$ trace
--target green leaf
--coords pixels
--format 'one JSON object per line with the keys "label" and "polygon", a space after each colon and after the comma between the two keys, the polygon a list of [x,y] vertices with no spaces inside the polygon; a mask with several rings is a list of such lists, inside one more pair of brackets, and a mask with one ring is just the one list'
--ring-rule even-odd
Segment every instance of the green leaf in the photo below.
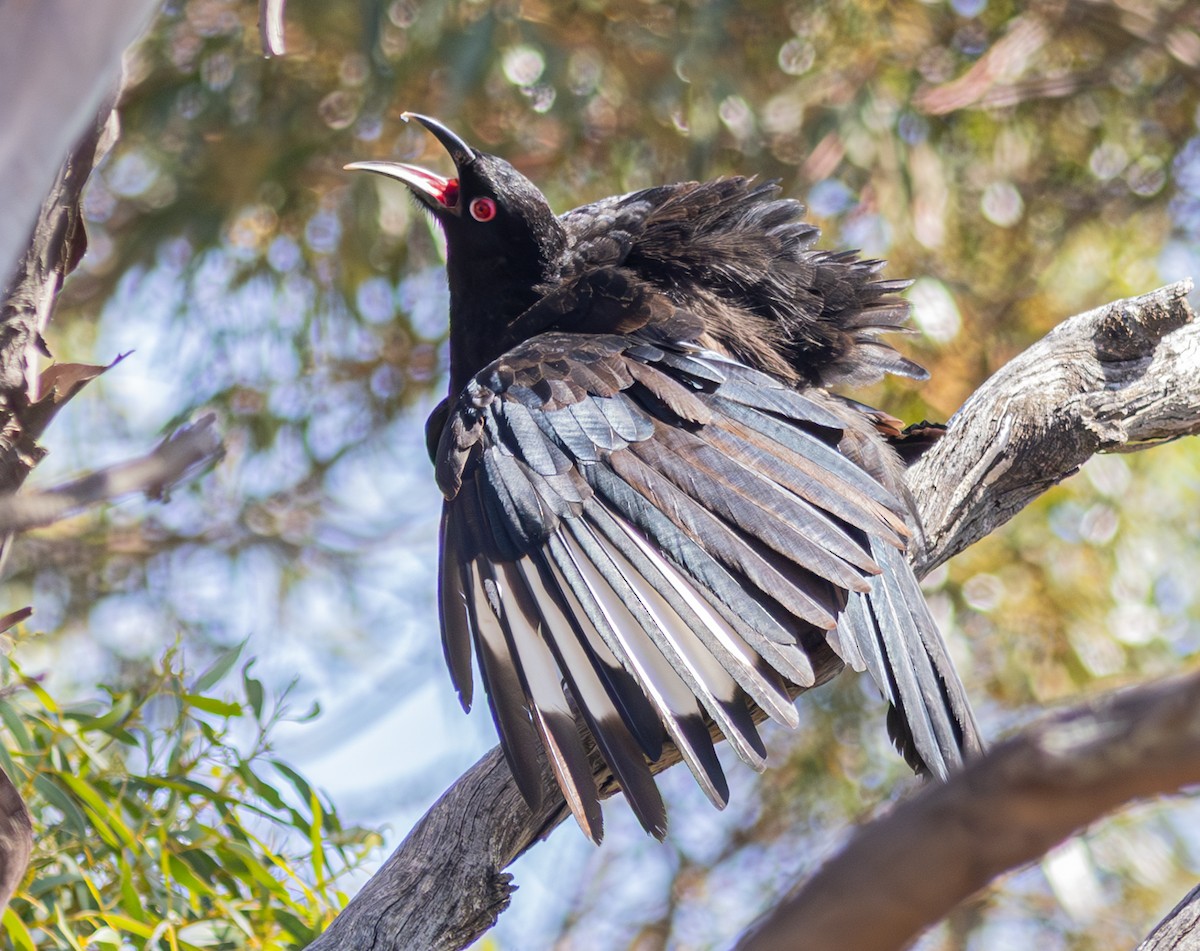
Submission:
{"label": "green leaf", "polygon": [[129,934],[146,939],[150,938],[156,930],[147,923],[128,916],[110,913],[106,913],[95,916],[104,921],[109,928],[120,932]]}
{"label": "green leaf", "polygon": [[65,718],[77,722],[83,731],[100,731],[114,736],[123,730],[113,730],[126,719],[133,708],[134,700],[132,694],[125,693],[118,696],[110,709],[100,716],[94,716],[79,712],[66,712]]}
{"label": "green leaf", "polygon": [[309,722],[319,717],[322,711],[319,701],[315,700],[307,712],[297,717],[293,722],[300,723]]}
{"label": "green leaf", "polygon": [[191,688],[194,693],[204,693],[225,677],[237,662],[248,642],[243,640],[241,643],[229,649],[217,657],[215,661],[199,676]]}
{"label": "green leaf", "polygon": [[256,720],[261,721],[265,693],[262,683],[249,675],[253,660],[243,668],[242,675],[245,693]]}
{"label": "green leaf", "polygon": [[11,905],[5,909],[0,923],[3,927],[4,932],[12,942],[16,951],[38,951],[31,933],[18,916]]}
{"label": "green leaf", "polygon": [[236,717],[241,715],[242,709],[241,704],[221,700],[200,694],[184,694],[184,700],[191,706],[202,711],[225,717]]}
{"label": "green leaf", "polygon": [[206,801],[212,801],[237,802],[238,800],[218,792],[209,786],[199,781],[186,776],[179,778],[169,778],[150,775],[132,778],[133,785],[173,790],[187,796],[197,796]]}
{"label": "green leaf", "polygon": [[35,679],[28,677],[23,677],[22,680],[24,685],[41,703],[47,712],[57,714],[61,712],[58,704]]}
{"label": "green leaf", "polygon": [[234,771],[250,788],[253,792],[277,810],[283,810],[287,808],[278,791],[259,777],[254,771],[252,764],[248,762],[241,762],[234,767]]}
{"label": "green leaf", "polygon": [[271,760],[271,765],[284,776],[297,792],[303,802],[307,804],[314,800],[315,794],[310,784],[297,772],[285,763],[279,760]]}
{"label": "green leaf", "polygon": [[3,745],[0,745],[0,766],[15,784],[13,785],[20,785],[23,777],[28,775],[28,771],[23,765],[19,768],[13,760],[8,751]]}
{"label": "green leaf", "polygon": [[199,897],[215,897],[216,893],[212,887],[197,876],[189,865],[176,856],[168,854],[167,863],[170,874],[176,881],[190,892],[193,907],[199,909]]}
{"label": "green leaf", "polygon": [[59,787],[54,776],[43,774],[35,777],[33,783],[35,792],[49,804],[53,806],[63,814],[63,820],[70,828],[73,834],[81,838],[86,838],[90,831],[90,822],[69,793]]}
{"label": "green leaf", "polygon": [[[146,727],[142,690],[113,694],[111,708],[75,708],[63,715],[45,712],[59,705],[53,697],[40,705],[0,702],[12,723],[11,735],[24,737],[30,746],[16,758],[14,775],[29,777],[23,789],[33,816],[38,845],[36,874],[13,899],[20,919],[0,946],[22,951],[45,946],[57,951],[138,947],[139,951],[242,949],[255,941],[280,951],[306,944],[340,904],[332,886],[357,858],[322,844],[340,826],[336,814],[300,773],[259,753],[246,754],[229,723],[214,717],[248,713],[253,702],[271,708],[266,689],[246,671],[242,674],[248,691],[243,706],[183,691],[183,673],[161,668],[151,689],[190,705],[175,722]],[[132,749],[110,741],[118,732],[133,739]],[[269,743],[270,722],[259,721],[261,743]],[[355,840],[362,850],[368,833]]]}
{"label": "green leaf", "polygon": [[240,933],[229,921],[218,919],[210,919],[189,924],[180,928],[176,934],[180,940],[200,948],[240,946]]}
{"label": "green leaf", "polygon": [[276,917],[280,924],[292,938],[302,943],[307,944],[316,938],[315,930],[312,924],[285,910],[280,910]]}
{"label": "green leaf", "polygon": [[23,751],[32,751],[36,748],[25,725],[24,721],[17,708],[13,704],[0,699],[0,719],[15,739],[19,748]]}
{"label": "green leaf", "polygon": [[145,908],[141,897],[134,886],[133,880],[131,856],[126,852],[122,857],[119,870],[120,874],[120,904],[127,914],[140,917],[145,915]]}
{"label": "green leaf", "polygon": [[62,906],[55,907],[55,921],[60,937],[68,943],[72,951],[84,951],[84,949],[76,937],[73,929],[65,917]]}
{"label": "green leaf", "polygon": [[311,794],[310,803],[313,818],[310,830],[311,862],[316,886],[319,890],[323,890],[325,886],[325,872],[323,838],[322,833],[324,811],[315,791]]}
{"label": "green leaf", "polygon": [[87,937],[89,951],[93,948],[110,949],[114,951],[121,951],[122,943],[122,937],[116,930],[109,926],[105,926],[95,930]]}
{"label": "green leaf", "polygon": [[106,841],[109,846],[118,849],[122,847],[135,848],[138,843],[138,839],[115,809],[110,806],[95,787],[82,778],[63,773],[60,778],[83,803],[95,829]]}
{"label": "green leaf", "polygon": [[270,865],[262,861],[262,856],[249,847],[239,842],[229,841],[215,850],[219,861],[223,863],[232,863],[241,869],[257,883],[263,886],[277,898],[290,903],[290,897],[280,881],[270,873]]}

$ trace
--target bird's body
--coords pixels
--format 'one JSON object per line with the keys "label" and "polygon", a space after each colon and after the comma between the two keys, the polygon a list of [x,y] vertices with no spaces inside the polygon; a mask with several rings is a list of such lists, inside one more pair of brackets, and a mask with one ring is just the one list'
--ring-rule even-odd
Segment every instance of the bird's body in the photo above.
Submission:
{"label": "bird's body", "polygon": [[708,731],[713,722],[743,760],[760,769],[766,757],[748,703],[792,727],[799,722],[789,694],[828,679],[844,664],[868,670],[893,707],[892,736],[913,765],[941,776],[980,745],[970,706],[903,553],[912,529],[899,459],[881,433],[889,418],[826,391],[825,386],[924,373],[877,338],[904,324],[903,282],[875,280],[881,263],[811,249],[817,230],[802,221],[800,204],[776,197],[776,187],[739,178],[664,186],[592,203],[556,218],[537,189],[501,159],[478,152],[435,121],[416,116],[446,146],[458,169],[455,180],[394,163],[358,163],[406,182],[446,229],[451,306],[450,395],[429,421],[429,442],[444,503],[440,576],[442,642],[463,706],[472,700],[472,654],[476,657],[506,756],[522,793],[533,804],[541,794],[539,750],[544,750],[574,816],[594,840],[602,834],[597,788],[575,721],[580,718],[645,828],[661,838],[667,819],[649,767],[672,741],[713,803],[724,805],[729,792]]}

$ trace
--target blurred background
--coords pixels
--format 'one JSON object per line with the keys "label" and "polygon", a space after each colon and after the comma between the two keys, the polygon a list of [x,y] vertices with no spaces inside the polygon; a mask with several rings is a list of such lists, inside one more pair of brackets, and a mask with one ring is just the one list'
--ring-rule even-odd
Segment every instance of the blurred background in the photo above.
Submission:
{"label": "blurred background", "polygon": [[[398,118],[408,108],[440,118],[474,144],[507,158],[543,188],[556,210],[660,182],[738,173],[777,179],[823,229],[822,245],[888,258],[888,276],[917,278],[909,294],[919,335],[897,343],[933,373],[930,382],[895,381],[854,396],[906,419],[945,420],[989,374],[1068,315],[1200,272],[1200,7],[1168,0],[742,2],[629,0],[367,0],[287,5],[287,57],[263,59],[252,1],[171,0],[128,61],[120,140],[85,192],[90,247],[48,330],[56,359],[100,363],[134,353],[76,399],[49,430],[36,485],[146,451],[164,430],[202,409],[217,412],[230,450],[218,468],[160,505],[132,500],[22,538],[12,554],[3,611],[31,603],[37,614],[15,637],[12,656],[61,699],[90,697],[100,683],[147,690],[169,645],[196,671],[241,641],[267,688],[323,715],[272,730],[276,751],[325,790],[344,822],[383,828],[379,862],[443,789],[495,742],[487,713],[462,716],[441,664],[433,580],[439,498],[424,451],[423,420],[443,393],[446,296],[439,237],[399,184],[341,171],[346,162],[380,157],[450,168],[432,137]],[[1200,645],[1196,576],[1200,558],[1200,448],[1187,441],[1137,455],[1103,457],[926,581],[988,735],[996,737],[1050,707],[1191,664]],[[666,844],[648,839],[620,803],[606,809],[607,837],[599,851],[568,825],[513,868],[520,891],[488,940],[497,949],[718,948],[842,842],[848,830],[915,786],[886,739],[881,705],[864,679],[846,677],[801,699],[802,730],[766,729],[773,765],[762,778],[732,764],[733,804],[718,815],[678,769],[663,776],[673,827]],[[982,894],[921,942],[922,949],[1101,949],[1133,946],[1200,875],[1200,803],[1180,801],[1130,810]]]}

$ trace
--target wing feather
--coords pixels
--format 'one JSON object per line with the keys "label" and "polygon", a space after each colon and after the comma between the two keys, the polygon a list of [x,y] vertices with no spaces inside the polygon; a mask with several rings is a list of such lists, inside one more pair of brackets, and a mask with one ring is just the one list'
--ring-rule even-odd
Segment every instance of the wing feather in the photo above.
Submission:
{"label": "wing feather", "polygon": [[473,696],[472,653],[471,645],[473,637],[462,571],[471,555],[471,539],[463,523],[464,509],[462,505],[444,504],[440,526],[441,558],[439,565],[438,586],[443,651],[455,690],[465,711],[470,711]]}
{"label": "wing feather", "polygon": [[896,745],[912,764],[943,778],[967,756],[979,752],[978,729],[963,687],[916,580],[901,551],[879,543],[872,548],[884,571],[872,581],[870,593],[854,595],[836,635],[829,642],[846,662],[857,669],[866,669],[894,710],[888,722]]}
{"label": "wing feather", "polygon": [[601,678],[623,721],[636,739],[647,758],[653,761],[661,757],[664,738],[664,726],[658,711],[638,677],[638,673],[618,644],[615,651],[608,646],[607,623],[597,603],[587,592],[585,583],[560,539],[553,535],[547,542],[541,561],[553,584],[561,594],[576,624],[584,649]]}
{"label": "wing feather", "polygon": [[[604,759],[609,765],[643,828],[660,840],[665,836],[667,822],[665,807],[642,750],[627,725],[626,717],[614,699],[610,682],[613,674],[624,674],[623,670],[604,665],[587,647],[588,637],[579,627],[578,615],[572,613],[567,601],[550,568],[540,560],[536,566],[530,560],[517,561],[515,565],[546,620],[550,646],[576,700],[578,708]],[[644,703],[644,696],[637,689],[636,696]]]}
{"label": "wing feather", "polygon": [[489,592],[483,573],[489,563],[481,558],[468,563],[468,606],[481,675],[503,751],[521,794],[532,809],[540,808],[542,800],[541,768],[538,755],[539,739],[533,726],[521,679],[512,661],[504,632],[489,601],[497,598],[495,590]]}
{"label": "wing feather", "polygon": [[[681,532],[723,565],[735,578],[728,603],[732,609],[766,598],[773,599],[794,616],[815,626],[829,629],[836,625],[836,612],[842,606],[822,602],[820,594],[807,585],[801,589],[802,579],[787,576],[761,552],[761,547],[699,503],[689,492],[670,481],[662,471],[673,469],[673,461],[663,447],[649,441],[637,445],[639,451],[614,455],[610,461],[614,471],[628,483],[648,486],[653,492],[645,496],[645,502],[667,513],[669,519],[679,531],[655,536],[653,541],[665,548]],[[753,586],[762,595],[758,599],[745,591],[747,585]]]}
{"label": "wing feather", "polygon": [[712,717],[743,760],[757,769],[765,765],[765,749],[752,723],[748,732],[738,726],[745,723],[743,692],[725,664],[710,652],[672,602],[676,600],[657,588],[654,577],[648,577],[642,569],[650,567],[644,558],[628,558],[622,546],[612,544],[611,538],[596,533],[594,526],[597,519],[604,518],[594,502],[589,508],[586,521],[579,523],[579,533],[587,532],[587,543],[582,545],[592,556],[606,558],[615,572],[611,577],[617,580],[613,587],[640,623],[646,635]]}
{"label": "wing feather", "polygon": [[609,648],[625,662],[638,679],[652,704],[658,711],[667,732],[676,745],[696,780],[710,800],[721,809],[728,802],[728,787],[696,698],[678,674],[649,640],[637,620],[609,582],[617,583],[612,566],[601,556],[594,560],[595,548],[581,529],[562,531],[557,536],[567,557],[583,583],[583,589],[575,592],[594,601],[602,621],[597,628]]}
{"label": "wing feather", "polygon": [[499,621],[506,635],[511,656],[536,727],[548,754],[549,762],[570,809],[582,829],[595,842],[602,838],[603,822],[596,785],[576,727],[575,719],[562,688],[562,673],[545,639],[549,632],[542,616],[542,609],[530,591],[524,575],[515,562],[503,561],[495,563],[496,580],[501,589]]}
{"label": "wing feather", "polygon": [[901,547],[909,532],[904,519],[895,509],[900,505],[885,489],[829,446],[809,433],[758,412],[726,401],[723,406],[729,419],[719,427],[740,437],[744,443],[761,444],[764,440],[775,443],[780,460],[795,470],[799,477],[787,484],[790,489],[832,515],[873,534],[889,531]]}
{"label": "wing feather", "polygon": [[696,591],[730,624],[738,627],[748,643],[794,684],[805,685],[814,683],[815,673],[807,656],[797,647],[796,621],[782,611],[755,598],[740,580],[686,531],[675,531],[682,516],[673,506],[687,504],[672,492],[673,487],[650,469],[636,467],[636,460],[625,460],[628,464],[627,473],[621,473],[604,466],[592,466],[587,473],[594,487],[607,503],[694,582]]}
{"label": "wing feather", "polygon": [[589,513],[591,521],[630,564],[636,576],[646,580],[671,607],[688,632],[694,632],[706,649],[752,698],[761,707],[774,718],[792,727],[798,726],[798,716],[783,682],[725,619],[712,608],[696,589],[693,582],[651,545],[630,523],[599,505],[594,505]]}
{"label": "wing feather", "polygon": [[[694,434],[679,430],[666,430],[654,442],[664,450],[654,454],[657,469],[682,490],[720,516],[726,523],[765,544],[797,565],[847,590],[867,590],[862,572],[878,573],[878,569],[865,550],[843,535],[847,544],[840,545],[831,537],[829,547],[818,543],[832,525],[827,518],[812,517],[813,507],[793,504],[789,495],[774,483],[722,453]],[[644,451],[637,454],[647,462]],[[830,551],[835,544],[839,552]]]}
{"label": "wing feather", "polygon": [[[714,723],[745,762],[761,769],[767,752],[748,709],[750,702],[791,727],[799,724],[790,686],[809,687],[843,662],[870,674],[892,706],[892,735],[909,761],[942,775],[978,746],[976,725],[949,656],[903,554],[910,532],[897,481],[886,468],[886,448],[872,443],[869,413],[815,390],[801,392],[738,361],[648,332],[646,337],[550,332],[524,342],[475,377],[445,416],[436,471],[447,500],[441,528],[443,559],[439,576],[444,652],[462,704],[471,704],[471,656],[474,651],[505,754],[523,795],[534,805],[541,795],[539,746],[581,828],[596,841],[603,832],[598,787],[579,730],[588,732],[645,829],[660,837],[667,817],[650,769],[668,736],[711,801],[723,807],[730,791],[708,729]],[[588,305],[593,317],[612,304],[595,284]],[[673,328],[692,319],[659,301]],[[621,290],[627,278],[614,274],[610,291]]]}

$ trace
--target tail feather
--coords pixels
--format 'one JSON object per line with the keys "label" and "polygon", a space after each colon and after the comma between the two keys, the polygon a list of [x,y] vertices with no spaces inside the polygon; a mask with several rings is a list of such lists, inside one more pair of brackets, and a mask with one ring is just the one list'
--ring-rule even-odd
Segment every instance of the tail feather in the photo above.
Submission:
{"label": "tail feather", "polygon": [[[627,726],[626,716],[614,698],[605,674],[610,672],[587,646],[589,638],[580,628],[580,623],[569,609],[568,601],[547,564],[540,563],[535,567],[528,562],[517,562],[517,566],[544,620],[549,645],[566,680],[578,710],[643,828],[660,840],[668,828],[665,806],[648,766],[645,753]],[[598,842],[600,829],[598,825],[592,838]],[[655,718],[654,723],[660,736],[662,730]],[[661,754],[660,743],[653,759]]]}
{"label": "tail feather", "polygon": [[596,564],[571,532],[561,531],[551,548],[559,569],[574,574],[583,587],[574,589],[592,615],[598,631],[611,651],[634,675],[657,711],[668,734],[675,743],[697,782],[711,801],[721,809],[728,801],[728,785],[712,744],[699,704],[677,673],[648,641],[637,620],[609,582],[614,580],[611,564]]}
{"label": "tail feather", "polygon": [[916,580],[901,551],[885,545],[872,544],[872,553],[885,571],[871,581],[871,592],[853,595],[832,645],[847,663],[859,670],[866,669],[890,705],[889,728],[896,747],[915,768],[944,779],[950,771],[983,748],[980,733],[963,687]]}

